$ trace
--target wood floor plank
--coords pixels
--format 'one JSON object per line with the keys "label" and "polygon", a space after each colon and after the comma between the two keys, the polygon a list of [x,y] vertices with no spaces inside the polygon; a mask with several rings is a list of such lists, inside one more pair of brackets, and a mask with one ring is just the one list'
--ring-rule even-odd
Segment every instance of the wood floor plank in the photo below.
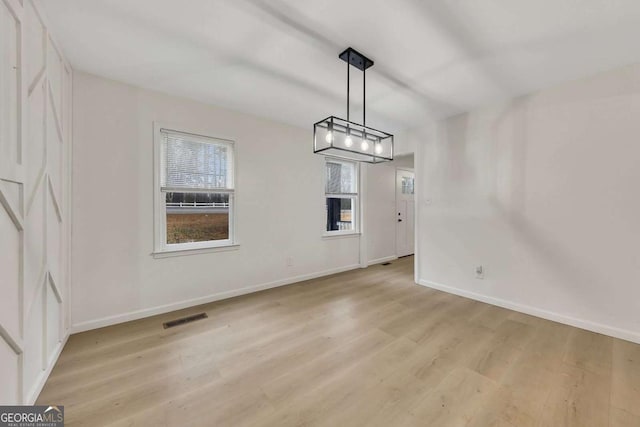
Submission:
{"label": "wood floor plank", "polygon": [[640,426],[640,417],[622,409],[612,406],[610,412],[610,421],[609,425],[612,427],[636,427]]}
{"label": "wood floor plank", "polygon": [[424,426],[454,426],[467,425],[472,421],[475,414],[490,397],[498,391],[499,387],[495,382],[471,370],[464,368],[454,368],[436,387],[426,393],[424,397],[409,410],[410,416],[399,425]]}
{"label": "wood floor plank", "polygon": [[[360,357],[329,372],[325,372],[323,377],[310,375],[312,386],[299,387],[292,393],[271,400],[273,404],[281,409],[273,417],[262,421],[269,425],[285,426],[290,425],[348,425],[345,418],[333,418],[334,414],[348,416],[348,410],[366,394],[368,389],[379,383],[387,375],[395,369],[397,365],[418,347],[415,343],[403,338],[399,338],[382,347],[373,350]],[[292,381],[297,384],[301,375],[308,372],[295,372],[283,379],[287,382]],[[325,364],[320,363],[311,367],[314,371]],[[265,388],[268,396],[272,391],[268,384]]]}
{"label": "wood floor plank", "polygon": [[343,411],[330,413],[320,425],[333,426],[339,425],[358,426],[371,426],[384,427],[400,425],[403,420],[408,421],[411,417],[410,410],[422,397],[428,390],[434,387],[434,385],[418,379],[405,369],[401,368],[396,370],[373,387],[363,392],[356,401]]}
{"label": "wood floor plank", "polygon": [[564,364],[561,370],[562,377],[557,386],[553,388],[550,392],[541,417],[541,425],[555,425],[583,427],[609,425],[609,415],[610,377],[599,375],[571,365]]}
{"label": "wood floor plank", "polygon": [[[413,283],[413,258],[409,258],[317,279],[74,335],[69,340],[36,403],[65,405],[66,425],[165,426],[419,426],[531,426],[588,425],[640,426],[640,346],[421,286]],[[203,311],[209,318],[164,331],[162,322]]]}
{"label": "wood floor plank", "polygon": [[564,357],[564,362],[599,375],[610,375],[612,367],[613,345],[614,338],[592,332],[578,329],[574,329],[571,333],[567,351]]}
{"label": "wood floor plank", "polygon": [[640,346],[635,344],[619,340],[615,340],[613,347],[613,362],[612,379],[611,402],[612,406],[616,407],[633,415],[640,418]]}
{"label": "wood floor plank", "polygon": [[392,341],[393,337],[381,331],[371,330],[357,339],[342,346],[337,346],[335,350],[312,362],[305,364],[299,369],[295,369],[294,365],[290,366],[290,371],[274,380],[263,384],[262,388],[271,401],[284,403],[288,399],[299,393],[312,383],[315,388],[332,378],[337,372],[341,373],[346,371],[359,362],[359,358],[388,344]]}

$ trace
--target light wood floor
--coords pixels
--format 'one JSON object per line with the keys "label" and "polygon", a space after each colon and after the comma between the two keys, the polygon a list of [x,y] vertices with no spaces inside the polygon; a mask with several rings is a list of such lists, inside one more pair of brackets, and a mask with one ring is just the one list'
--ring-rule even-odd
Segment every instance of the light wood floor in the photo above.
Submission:
{"label": "light wood floor", "polygon": [[[411,256],[394,262],[389,266],[375,266],[76,335],[72,335],[37,403],[65,405],[66,425],[205,426],[285,426],[296,425],[351,426],[640,426],[640,346],[630,343],[414,285]],[[164,321],[205,310],[210,318],[167,330],[161,328]]]}

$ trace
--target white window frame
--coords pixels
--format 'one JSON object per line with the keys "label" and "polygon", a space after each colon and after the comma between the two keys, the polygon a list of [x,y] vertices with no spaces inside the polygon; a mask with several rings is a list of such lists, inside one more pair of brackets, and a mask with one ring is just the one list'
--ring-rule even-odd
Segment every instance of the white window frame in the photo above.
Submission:
{"label": "white window frame", "polygon": [[[350,236],[360,236],[360,166],[359,162],[326,156],[323,165],[323,191],[325,211],[323,229],[323,237]],[[354,165],[355,174],[354,172],[356,192],[352,194],[342,194],[326,193],[327,177],[327,170],[326,163],[331,162],[349,163]],[[326,198],[345,198],[353,200],[352,205],[353,210],[352,214],[353,230],[336,230],[330,231],[326,230],[327,217],[326,206]]]}
{"label": "white window frame", "polygon": [[[178,126],[172,126],[154,122],[154,204],[154,247],[153,256],[157,258],[172,256],[188,255],[209,252],[233,250],[239,247],[236,237],[236,219],[237,207],[235,202],[237,193],[236,179],[237,173],[237,161],[235,143],[232,139],[209,136],[207,132],[200,131]],[[231,157],[233,189],[219,191],[191,189],[187,190],[181,189],[182,192],[225,193],[229,194],[229,239],[220,240],[171,244],[166,243],[166,197],[161,188],[162,158],[163,130],[188,135],[192,135],[196,138],[221,142],[229,146],[231,151]]]}

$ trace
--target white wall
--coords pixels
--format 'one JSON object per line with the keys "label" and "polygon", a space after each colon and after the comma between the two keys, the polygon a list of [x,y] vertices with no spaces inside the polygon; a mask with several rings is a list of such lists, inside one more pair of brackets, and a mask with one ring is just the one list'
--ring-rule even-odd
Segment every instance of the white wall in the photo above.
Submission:
{"label": "white wall", "polygon": [[68,336],[70,209],[70,173],[69,162],[71,143],[71,70],[47,29],[46,19],[30,1],[8,0],[0,3],[0,377],[0,404],[30,404],[35,401]]}
{"label": "white wall", "polygon": [[421,139],[419,134],[417,132],[415,128],[410,130],[405,130],[398,132],[394,135],[394,157],[410,155],[415,153],[418,144]]}
{"label": "white wall", "polygon": [[[312,152],[311,128],[301,129],[104,79],[77,71],[74,75],[74,137],[73,272],[72,315],[74,330],[87,329],[289,282],[360,266],[359,237],[322,239],[325,210],[323,191],[324,159]],[[204,130],[211,135],[235,140],[237,153],[237,235],[240,246],[239,250],[159,259],[152,258],[153,242],[153,121],[171,124],[178,128]],[[293,267],[286,267],[287,257],[293,257]]]}
{"label": "white wall", "polygon": [[[419,177],[419,276],[421,283],[640,343],[640,166],[640,65],[620,69],[513,100],[501,106],[465,114],[436,124],[431,135],[420,144],[416,161]],[[486,271],[484,280],[475,279],[474,267],[482,264]]]}

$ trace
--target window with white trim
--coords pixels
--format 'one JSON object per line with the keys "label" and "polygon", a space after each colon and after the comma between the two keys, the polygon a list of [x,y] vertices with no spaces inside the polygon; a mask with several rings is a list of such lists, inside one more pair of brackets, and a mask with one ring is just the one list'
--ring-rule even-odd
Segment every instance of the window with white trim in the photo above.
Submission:
{"label": "window with white trim", "polygon": [[326,157],[325,164],[325,189],[326,211],[326,235],[358,233],[358,208],[359,204],[358,167],[357,163]]}
{"label": "window with white trim", "polygon": [[157,144],[156,149],[156,252],[163,252],[209,248],[234,245],[234,228],[233,219],[235,187],[234,182],[234,145],[231,141],[158,127],[156,131]]}

